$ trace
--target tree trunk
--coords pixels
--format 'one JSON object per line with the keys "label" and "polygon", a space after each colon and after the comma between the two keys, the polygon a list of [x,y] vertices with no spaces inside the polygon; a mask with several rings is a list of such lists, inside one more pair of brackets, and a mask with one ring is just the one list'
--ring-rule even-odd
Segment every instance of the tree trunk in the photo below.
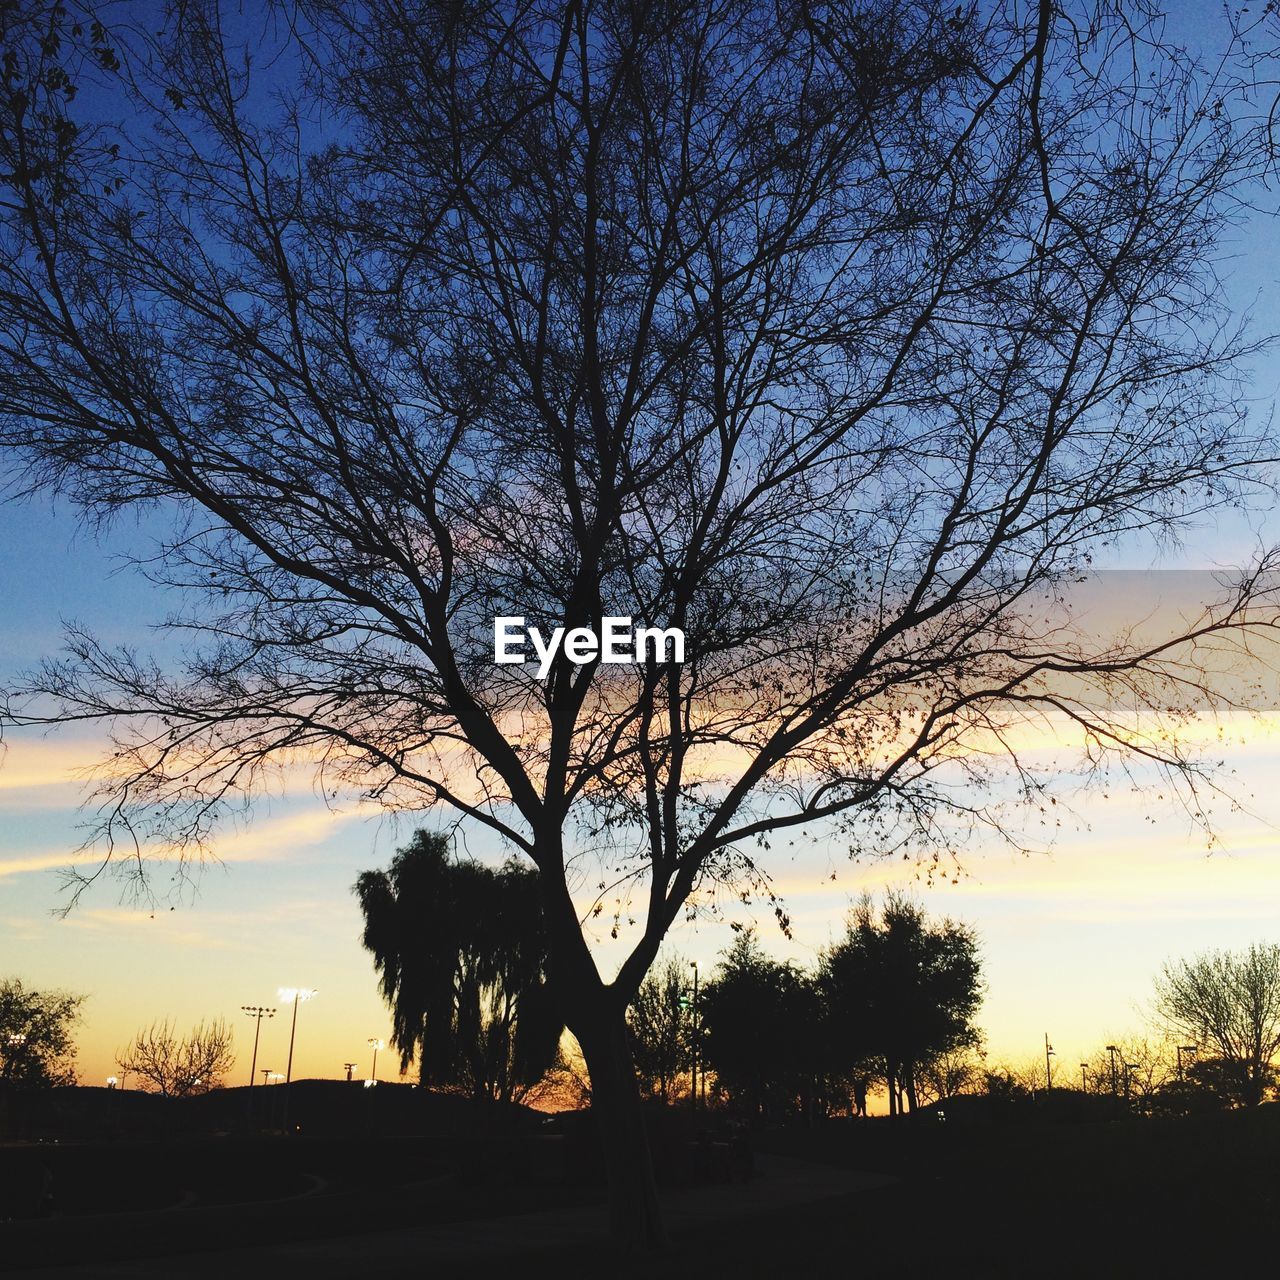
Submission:
{"label": "tree trunk", "polygon": [[592,1114],[608,1180],[611,1236],[624,1252],[635,1254],[650,1251],[666,1244],[649,1146],[624,1015],[611,1010],[598,1011],[586,1026],[573,1028],[581,1046],[590,1075]]}

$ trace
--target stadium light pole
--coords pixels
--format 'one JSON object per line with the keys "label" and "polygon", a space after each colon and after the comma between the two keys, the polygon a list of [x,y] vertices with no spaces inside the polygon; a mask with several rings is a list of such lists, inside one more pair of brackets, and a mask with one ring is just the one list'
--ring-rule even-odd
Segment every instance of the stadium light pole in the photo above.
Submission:
{"label": "stadium light pole", "polygon": [[285,1076],[286,1084],[291,1083],[291,1073],[293,1052],[296,1033],[297,1013],[299,1005],[315,997],[318,993],[316,989],[282,987],[278,989],[278,997],[282,1003],[288,1004],[292,1002],[293,1008],[289,1052]]}
{"label": "stadium light pole", "polygon": [[255,1035],[249,1080],[250,1087],[254,1086],[254,1077],[256,1073],[256,1057],[258,1050],[261,1021],[264,1017],[273,1018],[276,1012],[275,1007],[253,1006],[241,1006],[242,1010],[246,1015],[255,1019]]}
{"label": "stadium light pole", "polygon": [[313,998],[318,994],[317,989],[283,987],[278,989],[278,997],[282,1003],[292,1003],[293,1008],[287,1068],[285,1073],[286,1095],[284,1100],[282,1130],[288,1132],[289,1105],[290,1101],[292,1062],[296,1032],[298,1005]]}
{"label": "stadium light pole", "polygon": [[[372,1067],[370,1080],[376,1084],[377,1079],[376,1072],[376,1066],[378,1051],[385,1047],[385,1042],[379,1038],[374,1037],[367,1040],[368,1045],[372,1047],[373,1051]],[[350,1078],[350,1072],[347,1077]]]}

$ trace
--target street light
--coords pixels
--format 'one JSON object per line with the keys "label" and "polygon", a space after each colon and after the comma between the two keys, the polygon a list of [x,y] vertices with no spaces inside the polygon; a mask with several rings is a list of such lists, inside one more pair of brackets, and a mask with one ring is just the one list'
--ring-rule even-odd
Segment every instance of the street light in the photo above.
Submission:
{"label": "street light", "polygon": [[367,1040],[367,1044],[371,1046],[373,1050],[373,1057],[370,1081],[376,1083],[377,1078],[376,1073],[376,1064],[378,1051],[385,1047],[384,1040],[374,1037]]}
{"label": "street light", "polygon": [[1050,1043],[1047,1031],[1044,1036],[1046,1069],[1046,1094],[1050,1093],[1052,1087],[1051,1064],[1051,1057],[1056,1056],[1055,1051]]}
{"label": "street light", "polygon": [[697,1107],[699,1058],[698,995],[698,962],[695,960],[690,962],[693,972],[693,987],[691,1041],[692,1052],[691,1073],[691,1106],[695,1111]]}
{"label": "street light", "polygon": [[1117,1092],[1117,1087],[1116,1064],[1115,1056],[1118,1051],[1118,1047],[1112,1043],[1104,1047],[1110,1056],[1111,1092],[1114,1098]]}
{"label": "street light", "polygon": [[1177,1059],[1177,1078],[1179,1082],[1183,1082],[1183,1076],[1182,1055],[1184,1052],[1193,1057],[1198,1053],[1198,1046],[1194,1045],[1179,1045],[1176,1047]]}
{"label": "street light", "polygon": [[1087,1062],[1080,1062],[1082,1085],[1082,1093],[1087,1093]]}
{"label": "street light", "polygon": [[106,1078],[106,1087],[109,1089],[115,1089],[118,1083],[118,1078],[113,1075]]}
{"label": "street light", "polygon": [[353,1072],[357,1064],[352,1062],[345,1062],[343,1066],[345,1070],[346,1078],[346,1082],[352,1082]]}
{"label": "street light", "polygon": [[249,1082],[251,1088],[254,1084],[254,1077],[256,1073],[256,1057],[258,1049],[261,1022],[264,1017],[273,1018],[276,1012],[275,1007],[253,1006],[241,1006],[242,1010],[246,1015],[255,1019],[255,1035]]}

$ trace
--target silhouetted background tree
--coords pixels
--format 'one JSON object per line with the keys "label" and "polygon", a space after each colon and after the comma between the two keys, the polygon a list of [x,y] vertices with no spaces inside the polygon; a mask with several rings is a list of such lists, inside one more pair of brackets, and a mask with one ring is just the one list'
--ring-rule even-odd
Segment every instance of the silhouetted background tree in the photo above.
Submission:
{"label": "silhouetted background tree", "polygon": [[447,837],[418,830],[408,845],[396,852],[388,870],[362,872],[355,887],[364,918],[363,945],[372,953],[382,993],[392,1013],[394,1041],[404,1071],[416,1058],[423,1083],[462,1090],[478,1099],[513,1102],[538,1083],[554,1061],[564,1024],[545,987],[547,948],[536,871],[509,861],[498,869],[453,856]]}
{"label": "silhouetted background tree", "polygon": [[169,1097],[185,1097],[220,1087],[226,1074],[234,1064],[234,1031],[222,1018],[207,1023],[202,1021],[186,1036],[180,1035],[169,1020],[154,1023],[137,1033],[134,1039],[117,1057],[118,1068],[136,1077],[139,1088]]}
{"label": "silhouetted background tree", "polygon": [[43,1087],[75,1084],[76,1080],[73,1033],[85,996],[59,991],[41,991],[27,988],[19,978],[0,980],[0,1081],[12,1086]]}
{"label": "silhouetted background tree", "polygon": [[[1012,805],[1036,805],[1054,776],[1016,748],[1047,721],[1074,734],[1087,768],[1133,753],[1184,791],[1200,778],[1180,722],[1202,709],[1211,638],[1270,623],[1262,577],[1247,572],[1205,610],[1147,638],[1075,628],[1060,598],[1099,546],[1132,535],[1176,536],[1184,521],[1243,499],[1274,451],[1232,380],[1249,345],[1225,315],[1214,267],[1239,183],[1255,172],[1257,143],[1142,1],[961,5],[942,0],[649,4],[604,0],[477,6],[421,0],[310,0],[238,10],[207,0],[111,5],[108,28],[75,2],[0,5],[0,440],[17,492],[57,492],[97,519],[158,505],[176,525],[145,569],[182,592],[183,656],[161,665],[70,628],[67,657],[36,670],[4,712],[7,724],[106,721],[118,739],[101,781],[104,861],[145,882],[151,854],[184,859],[278,765],[314,764],[325,788],[415,812],[441,805],[496,834],[536,866],[554,984],[589,1065],[618,1233],[634,1243],[661,1236],[625,1016],[672,922],[728,885],[766,892],[770,833],[810,824],[854,853],[912,852],[942,865],[984,823],[1027,841],[987,784],[1013,776]],[[554,660],[547,676],[492,661],[493,619],[515,614],[548,628],[597,627],[606,614],[685,629],[685,664]],[[589,942],[593,905],[635,932],[617,974],[599,972]],[[599,857],[599,902],[575,903],[577,850]]]}
{"label": "silhouetted background tree", "polygon": [[1248,1105],[1261,1104],[1276,1076],[1271,1064],[1280,1048],[1280,945],[1256,943],[1239,952],[1209,951],[1189,959],[1167,962],[1156,981],[1155,1008],[1176,1033],[1208,1048],[1208,1056],[1196,1062],[1191,1078],[1203,1081],[1221,1094]]}
{"label": "silhouetted background tree", "polygon": [[673,1097],[679,1080],[690,1075],[693,1047],[693,1016],[690,963],[681,955],[671,955],[662,960],[645,976],[628,1011],[628,1023],[632,1038],[632,1052],[639,1081],[646,1094],[668,1103]]}
{"label": "silhouetted background tree", "polygon": [[986,1073],[985,1055],[975,1037],[970,1043],[939,1052],[916,1067],[915,1076],[918,1100],[923,1104],[942,1102],[950,1098],[976,1093],[982,1089]]}
{"label": "silhouetted background tree", "polygon": [[811,1113],[815,1107],[825,1109],[828,1092],[820,1073],[823,1060],[819,996],[809,976],[791,963],[774,961],[763,949],[753,930],[744,930],[739,934],[700,995],[701,1049],[704,1062],[714,1072],[717,1092],[731,1099],[736,1109],[773,1121]]}
{"label": "silhouetted background tree", "polygon": [[922,907],[900,894],[890,893],[879,911],[870,897],[864,897],[851,915],[845,938],[823,953],[816,979],[830,1043],[851,1065],[871,1058],[888,1092],[890,1115],[918,1106],[917,1073],[942,1056],[975,1048],[981,1039],[973,1020],[983,998],[977,940],[972,928],[947,919],[931,924]]}

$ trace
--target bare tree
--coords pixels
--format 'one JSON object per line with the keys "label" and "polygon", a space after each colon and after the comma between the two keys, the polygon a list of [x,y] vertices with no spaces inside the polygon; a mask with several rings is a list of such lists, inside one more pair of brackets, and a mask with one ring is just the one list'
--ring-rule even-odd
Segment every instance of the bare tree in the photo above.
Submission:
{"label": "bare tree", "polygon": [[[1114,1096],[1121,1097],[1145,1110],[1149,1110],[1156,1096],[1178,1077],[1178,1057],[1174,1042],[1167,1038],[1133,1035],[1120,1036],[1111,1035],[1107,1038],[1110,1046],[1096,1049],[1088,1058],[1084,1067],[1083,1083],[1086,1093],[1110,1094],[1112,1090],[1112,1075],[1114,1063]],[[1069,1065],[1059,1068],[1063,1073],[1063,1083],[1070,1083]]]}
{"label": "bare tree", "polygon": [[557,1058],[539,1082],[530,1089],[521,1100],[525,1105],[554,1111],[583,1109],[590,1105],[591,1095],[589,1076],[581,1052],[572,1036],[565,1034]]}
{"label": "bare tree", "polygon": [[221,1018],[207,1024],[201,1021],[187,1037],[180,1037],[168,1021],[154,1023],[140,1032],[116,1060],[119,1070],[135,1075],[142,1083],[140,1087],[170,1097],[183,1097],[219,1087],[223,1077],[234,1064],[233,1031]]}
{"label": "bare tree", "polygon": [[945,1101],[956,1096],[974,1094],[980,1091],[987,1072],[985,1052],[979,1047],[963,1046],[942,1051],[922,1064],[918,1070],[916,1082],[922,1104]]}
{"label": "bare tree", "polygon": [[[1023,729],[1067,725],[1092,766],[1135,757],[1166,771],[1199,813],[1197,768],[1175,729],[1206,695],[1197,662],[1214,637],[1264,623],[1261,564],[1204,613],[1145,641],[1080,634],[1054,603],[1100,545],[1126,535],[1174,536],[1184,520],[1243,499],[1271,448],[1247,419],[1231,380],[1247,345],[1224,313],[1213,273],[1215,246],[1256,141],[1234,125],[1223,87],[1162,41],[1146,5],[961,5],[925,0],[646,5],[597,0],[498,5],[301,0],[250,31],[211,0],[121,6],[111,32],[67,4],[33,2],[0,11],[0,439],[24,492],[57,491],[100,520],[141,505],[170,512],[176,530],[143,567],[186,593],[186,660],[165,667],[72,628],[65,660],[46,664],[9,703],[9,723],[106,721],[118,738],[101,790],[105,860],[146,884],[150,854],[190,859],[222,815],[279,766],[313,766],[327,796],[361,793],[399,810],[446,809],[496,835],[538,867],[558,998],[585,1055],[606,1145],[615,1229],[633,1243],[661,1234],[624,1016],[668,929],[683,911],[716,908],[718,886],[767,895],[769,842],[807,826],[857,852],[945,858],[972,828],[1011,829],[986,782],[1013,776],[1016,802],[1039,805],[1047,779],[1015,752]],[[600,628],[606,615],[685,631],[686,661],[610,665],[557,652],[542,680],[531,665],[494,665],[494,619],[516,615],[549,628]],[[633,943],[617,974],[600,973],[589,945],[597,913]]]}
{"label": "bare tree", "polygon": [[1177,1034],[1212,1048],[1230,1073],[1237,1075],[1242,1096],[1250,1106],[1261,1103],[1272,1076],[1271,1064],[1280,1048],[1280,946],[1273,944],[1252,944],[1242,952],[1209,951],[1188,960],[1166,963],[1156,982],[1156,1010]]}

